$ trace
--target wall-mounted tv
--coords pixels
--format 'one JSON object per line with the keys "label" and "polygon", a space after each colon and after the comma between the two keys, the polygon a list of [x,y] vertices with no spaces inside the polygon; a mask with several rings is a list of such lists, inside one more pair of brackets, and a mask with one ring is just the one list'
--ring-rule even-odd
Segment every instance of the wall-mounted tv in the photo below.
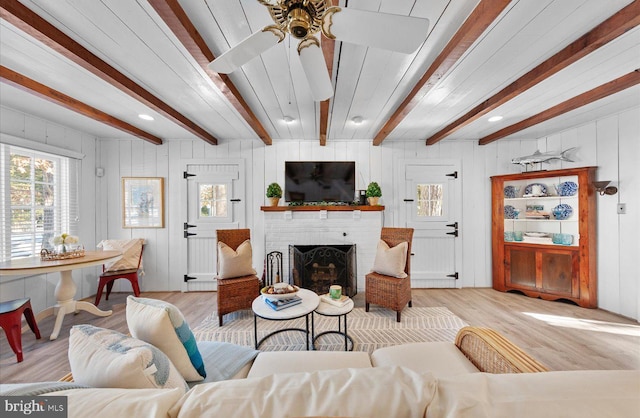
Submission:
{"label": "wall-mounted tv", "polygon": [[285,166],[285,200],[289,202],[353,202],[355,197],[355,162],[301,161],[286,161]]}

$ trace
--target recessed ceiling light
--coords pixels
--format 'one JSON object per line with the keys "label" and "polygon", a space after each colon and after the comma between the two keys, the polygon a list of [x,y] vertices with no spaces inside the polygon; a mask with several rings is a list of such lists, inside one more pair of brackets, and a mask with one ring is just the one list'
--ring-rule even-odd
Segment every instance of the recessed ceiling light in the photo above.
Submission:
{"label": "recessed ceiling light", "polygon": [[140,114],[137,116],[141,119],[149,121],[151,121],[155,119],[151,116],[146,114]]}
{"label": "recessed ceiling light", "polygon": [[283,120],[285,123],[290,124],[294,122],[294,119],[292,117],[288,116],[285,116],[284,115]]}
{"label": "recessed ceiling light", "polygon": [[503,119],[503,116],[493,116],[488,119],[489,122],[495,122],[499,121]]}
{"label": "recessed ceiling light", "polygon": [[363,118],[359,116],[356,116],[352,118],[352,122],[357,125],[359,125],[363,123]]}

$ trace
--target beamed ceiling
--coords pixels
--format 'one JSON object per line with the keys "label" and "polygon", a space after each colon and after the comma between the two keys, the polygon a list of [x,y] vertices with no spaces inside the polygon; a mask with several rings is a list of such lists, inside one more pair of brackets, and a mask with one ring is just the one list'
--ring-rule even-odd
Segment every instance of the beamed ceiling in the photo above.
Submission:
{"label": "beamed ceiling", "polygon": [[[421,140],[428,146],[442,141],[471,140],[484,144],[499,140],[535,138],[640,105],[640,0],[332,0],[335,6],[426,18],[430,21],[428,35],[417,51],[409,55],[322,38],[321,46],[335,92],[332,99],[315,103],[296,53],[297,42],[289,37],[227,76],[210,71],[207,64],[257,30],[273,23],[266,7],[255,0],[2,0],[0,41],[0,104],[106,139],[136,137],[158,145],[167,139],[200,139],[212,145],[248,138],[268,145],[281,140],[319,141],[323,146],[333,140],[366,139],[376,145],[405,140]],[[138,119],[139,114],[152,115],[154,122]],[[488,122],[489,116],[504,116],[499,122]]]}

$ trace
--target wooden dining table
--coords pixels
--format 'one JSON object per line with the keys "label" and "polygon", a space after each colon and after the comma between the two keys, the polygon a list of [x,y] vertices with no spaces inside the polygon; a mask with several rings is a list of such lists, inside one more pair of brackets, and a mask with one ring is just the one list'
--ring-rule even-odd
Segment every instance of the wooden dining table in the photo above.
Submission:
{"label": "wooden dining table", "polygon": [[66,314],[86,311],[97,316],[108,316],[112,314],[112,310],[104,311],[99,309],[93,303],[75,300],[77,287],[72,277],[72,271],[102,264],[108,262],[116,261],[122,257],[122,253],[118,251],[86,251],[83,257],[49,261],[43,260],[39,257],[33,257],[14,259],[0,263],[0,276],[12,276],[37,275],[46,273],[59,272],[60,276],[54,292],[57,303],[53,306],[47,308],[35,315],[37,322],[49,316],[55,315],[56,319],[50,340],[55,340],[58,336],[62,326],[63,320]]}

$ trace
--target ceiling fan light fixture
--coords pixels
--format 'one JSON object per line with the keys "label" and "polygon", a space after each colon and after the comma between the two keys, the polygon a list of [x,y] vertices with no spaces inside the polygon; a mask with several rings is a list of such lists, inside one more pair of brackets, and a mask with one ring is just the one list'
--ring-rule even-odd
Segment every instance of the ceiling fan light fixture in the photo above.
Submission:
{"label": "ceiling fan light fixture", "polygon": [[309,33],[311,26],[311,17],[307,11],[300,7],[294,9],[290,11],[288,16],[289,18],[288,28],[291,35],[298,39],[302,39],[306,37]]}

